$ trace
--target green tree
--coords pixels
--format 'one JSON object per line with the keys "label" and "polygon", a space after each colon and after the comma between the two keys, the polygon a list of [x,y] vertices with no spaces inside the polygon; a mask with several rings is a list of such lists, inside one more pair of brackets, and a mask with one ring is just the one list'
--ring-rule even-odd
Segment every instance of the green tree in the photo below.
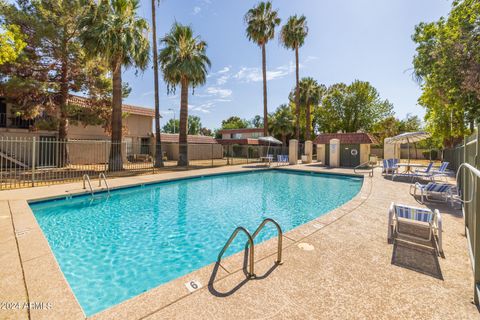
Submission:
{"label": "green tree", "polygon": [[200,117],[191,115],[189,115],[188,118],[188,134],[193,135],[199,135],[202,128],[202,125]]}
{"label": "green tree", "polygon": [[163,127],[163,132],[171,134],[178,133],[179,127],[179,119],[169,119],[169,121],[167,121]]}
{"label": "green tree", "polygon": [[275,32],[275,27],[279,25],[281,20],[278,16],[278,11],[272,9],[272,5],[270,1],[265,2],[261,2],[256,6],[248,11],[245,15],[244,19],[247,26],[246,31],[247,38],[258,45],[262,50],[262,64],[263,86],[263,104],[264,108],[263,112],[264,128],[264,135],[268,136],[268,118],[267,95],[266,63],[266,45],[268,41],[274,38]]}
{"label": "green tree", "polygon": [[284,146],[286,145],[288,136],[294,136],[294,116],[291,108],[287,104],[283,104],[276,109],[274,113],[270,115],[270,132],[276,137],[280,138]]}
{"label": "green tree", "polygon": [[263,118],[259,115],[255,115],[250,121],[249,125],[253,127],[254,128],[262,128],[263,126]]}
{"label": "green tree", "polygon": [[198,37],[193,35],[193,31],[191,27],[182,25],[178,23],[174,23],[170,31],[161,41],[165,47],[160,51],[159,59],[164,79],[168,86],[168,91],[174,91],[177,85],[181,85],[180,121],[179,140],[179,153],[178,166],[188,166],[187,124],[188,116],[188,90],[190,86],[194,88],[205,83],[208,69],[211,63],[206,54],[206,50],[207,44]]}
{"label": "green tree", "polygon": [[367,131],[371,131],[374,124],[389,116],[393,115],[393,105],[387,100],[381,99],[377,90],[367,82],[356,80],[348,86],[342,83],[331,85],[323,97],[321,107],[317,108],[315,117],[319,130],[323,132],[356,132],[360,130]]}
{"label": "green tree", "polygon": [[[308,28],[306,22],[306,17],[303,15],[299,17],[296,15],[289,17],[287,22],[282,28],[280,34],[280,40],[284,47],[291,49],[295,51],[296,73],[295,97],[294,101],[295,105],[299,105],[299,97],[300,93],[299,80],[299,49],[304,43],[306,37],[308,33]],[[300,138],[300,108],[297,108],[296,121],[296,139],[299,140]]]}
{"label": "green tree", "polygon": [[154,82],[154,97],[155,119],[155,161],[154,166],[158,168],[164,166],[163,161],[163,156],[161,140],[160,120],[159,93],[159,85],[158,62],[157,37],[156,32],[156,1],[160,0],[151,0],[152,27],[152,38],[153,46],[152,44],[153,60]]}
{"label": "green tree", "polygon": [[453,1],[452,9],[447,18],[440,18],[437,22],[427,23],[421,23],[417,25],[412,39],[416,44],[416,54],[413,60],[414,74],[422,89],[422,94],[419,100],[419,104],[426,108],[426,129],[431,132],[436,144],[450,147],[462,139],[464,135],[473,129],[474,123],[480,121],[480,87],[478,79],[480,79],[480,49],[478,45],[480,38],[479,26],[480,16],[480,2],[473,0]]}
{"label": "green tree", "polygon": [[[201,134],[202,125],[200,117],[196,116],[190,115],[188,117],[188,134],[191,135],[197,135]],[[180,124],[180,120],[178,119],[170,119],[163,127],[163,132],[172,134],[174,133],[178,133],[178,129]]]}
{"label": "green tree", "polygon": [[[311,108],[318,106],[323,95],[327,88],[323,85],[319,85],[317,81],[310,77],[305,77],[307,78],[302,78],[299,84],[299,94],[298,101],[299,105],[305,109],[305,140],[312,140],[312,129]],[[299,113],[297,110],[297,116]]]}
{"label": "green tree", "polygon": [[0,65],[8,62],[12,62],[16,60],[19,55],[26,45],[25,36],[17,25],[0,25],[0,31],[3,30],[3,32],[0,32]]}
{"label": "green tree", "polygon": [[88,7],[89,12],[82,21],[81,25],[83,29],[81,36],[83,44],[89,55],[100,58],[109,65],[112,75],[112,118],[111,125],[112,129],[111,138],[112,143],[109,158],[109,171],[123,170],[123,161],[121,148],[122,134],[122,67],[129,67],[133,66],[144,70],[148,64],[150,47],[146,33],[148,29],[148,24],[146,20],[136,15],[140,3],[136,0],[100,0],[96,2],[91,0]]}
{"label": "green tree", "polygon": [[239,129],[246,128],[249,126],[249,122],[248,121],[237,116],[232,116],[227,119],[222,121],[221,124],[221,129]]}

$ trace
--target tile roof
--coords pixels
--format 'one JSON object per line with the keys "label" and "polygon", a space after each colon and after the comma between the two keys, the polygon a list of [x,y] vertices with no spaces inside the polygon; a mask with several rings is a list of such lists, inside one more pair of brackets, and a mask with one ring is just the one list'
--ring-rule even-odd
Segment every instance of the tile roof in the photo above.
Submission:
{"label": "tile roof", "polygon": [[[154,117],[156,115],[155,114],[154,110],[149,108],[137,106],[126,104],[122,104],[122,111],[128,113],[138,115]],[[68,99],[70,103],[85,107],[89,107],[89,102],[87,98],[79,96],[74,95],[70,95]]]}
{"label": "tile roof", "polygon": [[331,139],[339,139],[341,144],[376,144],[378,143],[374,137],[367,133],[324,133],[317,136],[313,142],[315,144],[329,144]]}
{"label": "tile roof", "polygon": [[243,128],[239,129],[225,129],[219,130],[219,133],[223,134],[224,133],[249,133],[262,132],[263,134],[263,128]]}
{"label": "tile roof", "polygon": [[[187,137],[187,141],[188,143],[197,144],[217,144],[217,142],[215,138],[210,136],[192,135],[188,135]],[[170,134],[162,133],[161,136],[162,143],[178,143],[179,139],[179,134]]]}

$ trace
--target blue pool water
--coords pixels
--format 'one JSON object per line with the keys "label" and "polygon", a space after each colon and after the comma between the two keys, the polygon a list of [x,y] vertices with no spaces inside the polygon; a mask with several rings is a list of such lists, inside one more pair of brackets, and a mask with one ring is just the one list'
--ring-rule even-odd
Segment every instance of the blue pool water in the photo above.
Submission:
{"label": "blue pool water", "polygon": [[[267,171],[219,175],[174,181],[113,191],[110,196],[94,200],[87,196],[30,204],[34,214],[42,229],[65,276],[84,311],[89,316],[164,283],[191,272],[215,261],[219,252],[234,229],[242,224],[252,233],[265,217],[275,218],[285,232],[330,211],[353,198],[361,188],[362,178],[335,175],[304,173],[281,170]],[[241,251],[247,239],[241,235],[232,244],[225,256]],[[277,235],[271,224],[258,236],[258,243]]]}

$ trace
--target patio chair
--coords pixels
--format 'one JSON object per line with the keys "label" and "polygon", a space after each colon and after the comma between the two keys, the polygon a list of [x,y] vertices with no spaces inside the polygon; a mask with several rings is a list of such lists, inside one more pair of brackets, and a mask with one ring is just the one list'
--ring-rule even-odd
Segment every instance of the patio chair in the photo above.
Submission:
{"label": "patio chair", "polygon": [[277,165],[288,165],[289,162],[288,155],[277,155]]}
{"label": "patio chair", "polygon": [[[388,240],[389,242],[395,239],[398,235],[415,240],[426,241],[430,241],[434,238],[438,251],[442,257],[444,257],[442,243],[442,220],[440,212],[436,209],[434,211],[424,208],[420,208],[399,204],[392,203],[388,212]],[[404,223],[427,229],[430,232],[428,238],[423,237],[400,231],[399,225]]]}
{"label": "patio chair", "polygon": [[396,162],[395,160],[397,159],[384,159],[383,162],[383,170],[385,174],[390,174],[388,173],[394,174],[396,171],[397,173],[399,168],[397,165],[398,161]]}
{"label": "patio chair", "polygon": [[[447,202],[450,200],[451,205],[453,205],[453,192],[454,186],[444,183],[440,183],[430,182],[427,184],[421,184],[417,182],[410,186],[410,193],[415,197],[417,194],[417,190],[420,190],[421,202],[423,204],[425,199],[429,201],[433,201],[433,195],[440,195],[441,198]],[[411,192],[413,187],[413,193]]]}
{"label": "patio chair", "polygon": [[427,177],[430,178],[431,174],[431,170],[433,166],[433,161],[430,161],[430,162],[426,168],[424,169],[415,169],[414,175],[413,173],[412,176],[412,181],[416,178],[423,178]]}
{"label": "patio chair", "polygon": [[433,170],[430,177],[433,182],[437,177],[441,177],[445,178],[445,181],[447,181],[447,168],[449,164],[449,162],[442,162],[442,163],[438,170]]}

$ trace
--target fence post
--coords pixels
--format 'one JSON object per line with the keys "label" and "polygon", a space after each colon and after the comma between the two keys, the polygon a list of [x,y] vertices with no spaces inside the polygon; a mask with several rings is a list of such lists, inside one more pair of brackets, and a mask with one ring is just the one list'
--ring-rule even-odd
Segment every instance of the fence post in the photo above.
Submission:
{"label": "fence post", "polygon": [[[478,187],[480,183],[480,178],[475,177],[471,187],[474,188],[475,200],[473,203],[474,224],[474,235],[473,233],[474,241],[474,260],[475,264],[474,269],[474,300],[476,305],[478,305],[480,301],[480,297],[478,295],[478,287],[480,284],[480,217],[477,215],[480,211],[480,192],[478,192]],[[480,140],[479,142],[480,134],[477,127],[477,131],[475,145],[474,167],[478,169],[480,166],[480,159],[479,155],[480,149]]]}
{"label": "fence post", "polygon": [[32,172],[31,179],[32,187],[36,186],[35,185],[35,175],[36,157],[36,139],[34,136],[32,139],[32,160],[31,158],[32,164]]}
{"label": "fence post", "polygon": [[108,165],[108,142],[109,141],[105,140],[105,165],[104,170],[105,176],[107,171]]}

